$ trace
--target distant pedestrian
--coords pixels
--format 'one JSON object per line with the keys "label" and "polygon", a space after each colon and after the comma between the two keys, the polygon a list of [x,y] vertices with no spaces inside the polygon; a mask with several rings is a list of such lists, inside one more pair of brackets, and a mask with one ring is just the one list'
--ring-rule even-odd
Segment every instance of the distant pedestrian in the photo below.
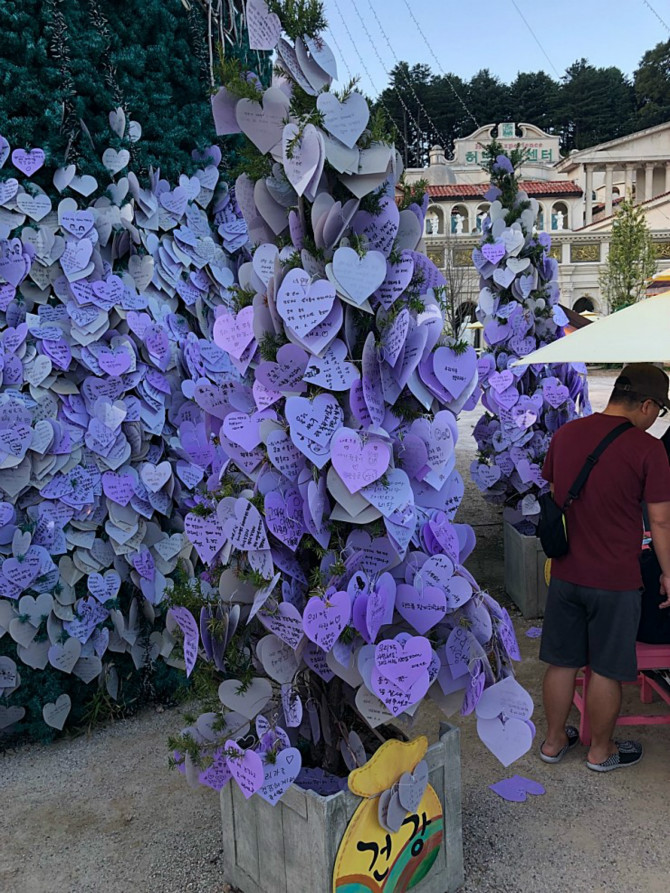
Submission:
{"label": "distant pedestrian", "polygon": [[627,421],[631,426],[608,445],[595,465],[577,499],[566,510],[569,552],[553,561],[539,658],[549,664],[542,685],[548,733],[539,753],[544,762],[557,763],[578,741],[578,730],[565,724],[571,707],[576,673],[588,664],[592,672],[586,703],[593,737],[587,755],[587,767],[600,773],[632,765],[642,759],[642,746],[636,741],[613,741],[614,729],[621,705],[621,683],[637,679],[636,640],[641,608],[641,577],[639,565],[643,527],[642,503],[647,502],[653,544],[662,569],[660,588],[666,599],[661,607],[670,607],[670,465],[662,442],[645,432],[670,406],[667,375],[653,364],[639,363],[627,365],[617,379],[606,410],[568,423],[553,436],[542,473],[551,484],[557,504],[565,505],[569,491],[589,457],[609,433]]}

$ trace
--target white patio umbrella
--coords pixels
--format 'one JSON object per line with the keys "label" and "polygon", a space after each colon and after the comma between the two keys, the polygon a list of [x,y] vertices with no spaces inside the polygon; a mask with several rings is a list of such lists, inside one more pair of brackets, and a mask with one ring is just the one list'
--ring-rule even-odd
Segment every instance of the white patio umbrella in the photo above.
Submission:
{"label": "white patio umbrella", "polygon": [[654,297],[643,300],[553,342],[516,361],[513,365],[527,365],[537,363],[557,363],[568,362],[601,363],[660,362],[670,361],[670,291]]}

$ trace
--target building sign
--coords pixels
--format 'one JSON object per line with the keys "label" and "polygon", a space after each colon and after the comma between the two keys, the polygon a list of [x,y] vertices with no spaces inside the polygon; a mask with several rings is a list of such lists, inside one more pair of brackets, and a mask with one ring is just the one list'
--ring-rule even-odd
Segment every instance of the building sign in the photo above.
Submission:
{"label": "building sign", "polygon": [[427,738],[421,736],[410,742],[386,741],[365,765],[349,774],[349,788],[362,799],[344,834],[336,858],[333,875],[333,893],[405,893],[421,881],[431,870],[440,852],[444,836],[444,817],[441,803],[428,778],[428,768],[422,761],[428,746]]}
{"label": "building sign", "polygon": [[[521,136],[517,136],[517,125],[512,122],[499,123],[497,139],[508,153],[518,147],[525,150],[529,161],[543,164],[552,165],[560,161],[559,138],[548,134],[536,127],[529,125],[519,125]],[[454,165],[464,165],[481,166],[486,160],[486,147],[493,138],[492,132],[495,125],[486,125],[465,138],[455,140]]]}

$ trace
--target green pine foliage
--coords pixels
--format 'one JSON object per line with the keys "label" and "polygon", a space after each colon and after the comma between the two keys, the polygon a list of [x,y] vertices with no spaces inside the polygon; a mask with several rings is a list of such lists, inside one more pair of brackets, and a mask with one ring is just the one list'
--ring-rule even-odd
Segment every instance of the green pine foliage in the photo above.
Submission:
{"label": "green pine foliage", "polygon": [[[211,83],[206,15],[201,5],[174,0],[4,0],[3,6],[3,38],[0,44],[0,131],[14,147],[43,147],[51,164],[78,163],[83,172],[102,175],[101,156],[106,147],[131,149],[133,170],[145,173],[152,164],[170,179],[201,166],[190,157],[193,148],[204,148],[216,141],[209,102]],[[225,49],[267,82],[270,75],[268,53],[250,53],[246,37],[239,28],[240,44]],[[128,119],[136,121],[142,126],[142,138],[137,145],[117,137],[109,129],[108,112],[121,105]],[[6,165],[2,175],[12,176],[11,164]],[[38,173],[34,180],[44,186]]]}
{"label": "green pine foliage", "polygon": [[643,213],[628,196],[620,205],[613,222],[607,265],[601,279],[601,289],[612,312],[634,303],[642,297],[647,280],[655,271],[655,252],[650,232]]}

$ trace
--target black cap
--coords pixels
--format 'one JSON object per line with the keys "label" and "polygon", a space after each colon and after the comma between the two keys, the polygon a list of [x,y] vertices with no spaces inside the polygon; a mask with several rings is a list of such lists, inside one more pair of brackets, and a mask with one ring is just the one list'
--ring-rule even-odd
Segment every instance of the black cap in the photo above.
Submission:
{"label": "black cap", "polygon": [[629,392],[639,397],[652,399],[666,408],[670,408],[670,402],[668,398],[668,377],[664,371],[651,363],[633,363],[625,366],[614,385],[615,392]]}

